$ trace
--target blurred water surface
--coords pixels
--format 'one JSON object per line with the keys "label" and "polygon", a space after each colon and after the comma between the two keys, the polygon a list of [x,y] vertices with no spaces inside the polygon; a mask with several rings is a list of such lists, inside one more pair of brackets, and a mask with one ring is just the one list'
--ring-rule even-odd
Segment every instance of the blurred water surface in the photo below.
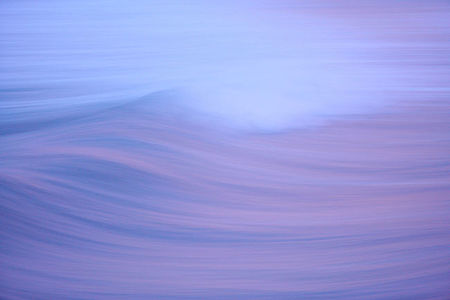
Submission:
{"label": "blurred water surface", "polygon": [[197,1],[44,1],[2,1],[0,7],[0,293],[4,299],[445,299],[449,295],[450,261],[449,152],[450,148],[449,65],[450,5],[445,1]]}

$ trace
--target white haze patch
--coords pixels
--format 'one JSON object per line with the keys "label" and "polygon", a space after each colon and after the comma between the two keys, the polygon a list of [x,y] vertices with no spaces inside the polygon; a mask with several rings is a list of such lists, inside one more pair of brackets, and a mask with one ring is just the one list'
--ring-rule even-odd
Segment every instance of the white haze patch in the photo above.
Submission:
{"label": "white haze patch", "polygon": [[175,90],[180,91],[178,100],[167,105],[183,105],[189,118],[201,120],[205,119],[235,128],[265,130],[279,130],[311,124],[338,115],[365,111],[388,100],[386,95],[395,80],[394,71],[376,62],[371,42],[357,34],[358,29],[323,15],[311,15],[285,10],[275,10],[266,3],[241,5],[238,1],[7,1],[1,4],[1,59],[0,87],[5,97],[2,103],[3,113],[12,120],[55,115],[84,107],[89,104],[104,105],[130,100],[155,92]]}

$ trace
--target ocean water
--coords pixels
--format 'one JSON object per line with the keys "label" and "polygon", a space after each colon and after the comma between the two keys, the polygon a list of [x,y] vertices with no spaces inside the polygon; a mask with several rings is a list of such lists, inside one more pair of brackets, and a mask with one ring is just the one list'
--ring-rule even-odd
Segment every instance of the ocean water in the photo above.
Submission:
{"label": "ocean water", "polygon": [[5,1],[0,6],[0,298],[9,299],[446,299],[450,292],[450,163],[450,73],[450,4],[445,1],[202,1],[102,1]]}

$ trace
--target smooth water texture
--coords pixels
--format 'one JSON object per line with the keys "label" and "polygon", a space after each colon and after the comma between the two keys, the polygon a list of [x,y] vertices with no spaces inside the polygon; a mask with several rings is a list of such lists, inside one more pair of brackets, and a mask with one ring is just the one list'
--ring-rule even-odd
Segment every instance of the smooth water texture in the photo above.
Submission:
{"label": "smooth water texture", "polygon": [[445,1],[327,1],[232,1],[140,1],[49,1],[4,1],[0,5],[0,299],[446,299],[449,295],[450,265],[450,109],[449,96],[450,4]]}

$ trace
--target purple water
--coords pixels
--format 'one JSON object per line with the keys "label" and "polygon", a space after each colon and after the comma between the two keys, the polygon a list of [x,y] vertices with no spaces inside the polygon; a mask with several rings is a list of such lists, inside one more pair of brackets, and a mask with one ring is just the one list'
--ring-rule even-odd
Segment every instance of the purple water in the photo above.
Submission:
{"label": "purple water", "polygon": [[450,7],[447,1],[247,1],[49,1],[7,1],[0,3],[0,299],[447,299],[450,294],[450,112],[449,91]]}

